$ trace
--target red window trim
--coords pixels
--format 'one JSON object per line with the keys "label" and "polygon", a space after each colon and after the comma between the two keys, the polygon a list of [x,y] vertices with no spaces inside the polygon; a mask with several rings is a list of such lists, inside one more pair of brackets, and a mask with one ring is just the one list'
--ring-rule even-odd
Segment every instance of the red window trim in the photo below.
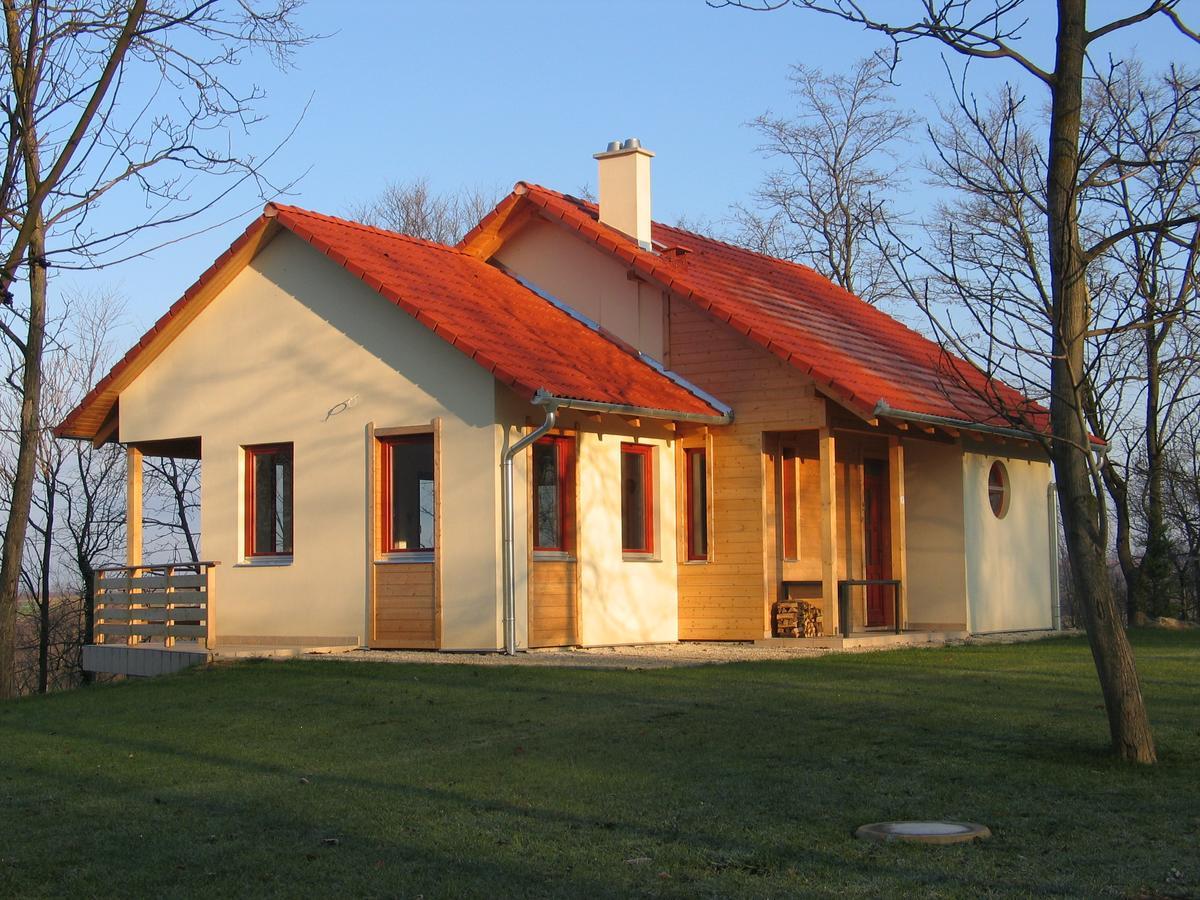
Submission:
{"label": "red window trim", "polygon": [[[245,475],[244,500],[244,521],[245,525],[244,544],[244,554],[245,558],[293,557],[294,550],[294,444],[288,443],[249,445],[243,447]],[[255,515],[254,460],[257,455],[286,454],[291,462],[292,483],[289,487],[289,496],[293,505],[293,515],[288,519],[293,533],[288,535],[288,544],[293,548],[287,551],[256,551],[255,546]]]}
{"label": "red window trim", "polygon": [[[685,507],[685,542],[686,560],[691,561],[707,561],[709,557],[708,508],[700,511],[700,520],[704,527],[704,539],[705,552],[702,554],[694,552],[695,537],[693,527],[697,520],[695,507],[695,491],[693,457],[698,455],[704,458],[704,475],[706,482],[708,477],[707,447],[684,448],[686,502]],[[708,497],[708,487],[705,483],[705,497]]]}
{"label": "red window trim", "polygon": [[[622,547],[623,553],[644,556],[651,556],[655,553],[654,530],[654,493],[653,446],[644,444],[621,443],[621,452],[643,457],[643,475],[644,481],[643,490],[645,507],[643,517],[645,548],[632,548]],[[622,504],[624,503],[624,488],[622,484]],[[622,517],[625,509],[622,505]]]}
{"label": "red window trim", "polygon": [[[575,439],[568,435],[545,435],[534,444],[551,445],[556,447],[557,461],[559,501],[559,530],[560,546],[545,546],[538,544],[538,531],[535,517],[533,525],[534,551],[547,552],[570,553],[574,545],[574,529]],[[536,493],[533,498],[533,512],[536,517]],[[531,490],[537,488],[535,473]]]}
{"label": "red window trim", "polygon": [[[419,554],[433,554],[437,548],[436,536],[437,532],[438,499],[437,494],[437,468],[438,464],[435,435],[433,431],[394,435],[377,436],[380,446],[380,492],[378,505],[380,520],[380,551],[382,555]],[[426,548],[393,548],[392,513],[393,496],[391,488],[392,471],[391,458],[392,448],[397,444],[420,443],[429,443],[433,449],[434,461],[434,489],[435,493],[434,508],[434,546]]]}

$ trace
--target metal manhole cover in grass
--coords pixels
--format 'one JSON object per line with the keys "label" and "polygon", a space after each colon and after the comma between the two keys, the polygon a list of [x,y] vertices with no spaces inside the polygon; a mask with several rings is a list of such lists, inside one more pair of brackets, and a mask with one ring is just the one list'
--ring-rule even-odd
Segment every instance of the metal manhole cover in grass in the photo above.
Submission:
{"label": "metal manhole cover in grass", "polygon": [[967,823],[940,821],[905,821],[903,822],[883,822],[864,825],[857,828],[854,833],[855,838],[886,841],[896,840],[937,844],[947,844],[969,842],[991,838],[991,832],[986,826],[974,823]]}

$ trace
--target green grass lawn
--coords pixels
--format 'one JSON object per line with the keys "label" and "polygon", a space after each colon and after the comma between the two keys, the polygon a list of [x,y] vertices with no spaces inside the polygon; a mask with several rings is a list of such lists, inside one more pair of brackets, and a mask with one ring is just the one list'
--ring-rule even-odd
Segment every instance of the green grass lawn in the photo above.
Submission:
{"label": "green grass lawn", "polygon": [[[1197,896],[1200,885],[1200,633],[1140,632],[1135,646],[1162,762],[1152,769],[1120,765],[1108,755],[1106,722],[1086,642],[1073,637],[1020,645],[914,650],[687,669],[618,671],[318,662],[253,662],[0,704],[0,896],[587,896]],[[852,840],[852,827],[873,820],[930,817],[980,821],[995,832],[987,844],[950,847],[879,845]]]}

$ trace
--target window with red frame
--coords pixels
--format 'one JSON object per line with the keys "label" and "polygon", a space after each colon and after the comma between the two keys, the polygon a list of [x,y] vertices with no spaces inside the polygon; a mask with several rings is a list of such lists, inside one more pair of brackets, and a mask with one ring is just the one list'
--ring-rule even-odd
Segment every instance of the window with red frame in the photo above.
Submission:
{"label": "window with red frame", "polygon": [[570,552],[573,546],[574,512],[574,440],[566,436],[547,436],[538,440],[532,447],[534,532],[534,549],[540,551]]}
{"label": "window with red frame", "polygon": [[622,548],[627,553],[652,554],[654,550],[653,531],[654,514],[653,493],[653,449],[650,445],[632,444],[621,444],[622,501]]}
{"label": "window with red frame", "polygon": [[783,534],[783,555],[786,560],[798,560],[798,524],[797,453],[795,449],[785,447],[782,454],[781,501],[782,508],[781,523]]}
{"label": "window with red frame", "polygon": [[290,556],[293,551],[293,444],[245,446],[245,551],[247,557]]}
{"label": "window with red frame", "polygon": [[380,438],[381,482],[380,486],[381,550],[385,553],[429,553],[435,549],[436,512],[434,439],[431,433]]}
{"label": "window with red frame", "polygon": [[690,448],[684,450],[686,473],[686,536],[687,560],[707,560],[708,552],[707,479],[707,456],[705,448]]}

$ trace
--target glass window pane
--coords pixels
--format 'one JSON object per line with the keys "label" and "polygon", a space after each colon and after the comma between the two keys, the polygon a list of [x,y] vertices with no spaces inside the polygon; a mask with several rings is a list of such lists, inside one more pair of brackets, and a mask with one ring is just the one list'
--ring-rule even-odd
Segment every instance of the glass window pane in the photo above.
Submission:
{"label": "glass window pane", "polygon": [[797,477],[797,459],[795,450],[785,448],[783,452],[782,473],[782,521],[784,558],[790,560],[798,560],[798,533],[797,524],[798,502]]}
{"label": "glass window pane", "polygon": [[292,552],[292,456],[289,448],[249,450],[252,479],[253,534],[251,538],[250,554],[286,554]]}
{"label": "glass window pane", "polygon": [[707,491],[706,452],[700,448],[686,451],[688,470],[687,476],[688,504],[687,508],[688,520],[688,559],[705,559],[707,555]]}
{"label": "glass window pane", "polygon": [[649,541],[649,529],[647,520],[648,456],[642,452],[626,449],[622,453],[622,528],[623,550],[646,552],[651,549]]}
{"label": "glass window pane", "polygon": [[563,519],[561,501],[560,447],[557,441],[537,442],[533,448],[534,487],[535,495],[535,547],[541,549],[563,549],[562,532]]}
{"label": "glass window pane", "polygon": [[390,442],[388,456],[390,465],[389,476],[390,487],[389,520],[391,543],[387,549],[394,551],[417,551],[434,549],[436,499],[435,494],[433,440],[431,435]]}

